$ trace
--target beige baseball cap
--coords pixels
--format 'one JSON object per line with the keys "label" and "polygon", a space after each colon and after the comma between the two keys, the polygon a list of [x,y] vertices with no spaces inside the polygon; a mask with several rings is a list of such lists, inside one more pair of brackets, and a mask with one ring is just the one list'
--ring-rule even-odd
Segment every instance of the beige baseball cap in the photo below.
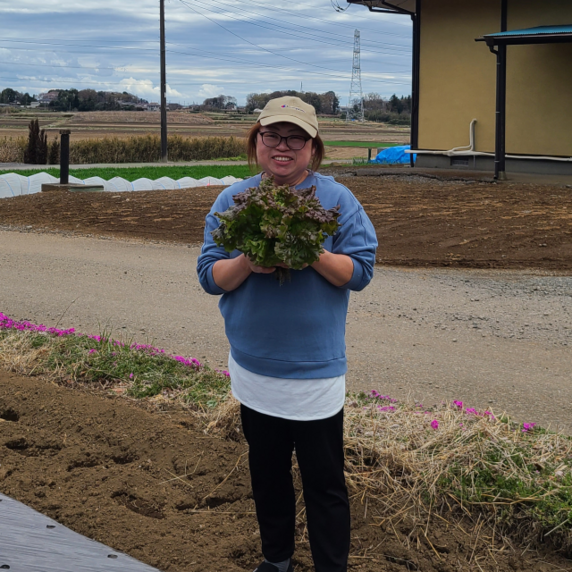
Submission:
{"label": "beige baseball cap", "polygon": [[311,105],[306,103],[297,97],[291,96],[285,96],[270,100],[259,115],[259,122],[264,126],[281,122],[287,122],[292,123],[300,127],[304,130],[313,138],[318,134],[318,123],[315,108]]}

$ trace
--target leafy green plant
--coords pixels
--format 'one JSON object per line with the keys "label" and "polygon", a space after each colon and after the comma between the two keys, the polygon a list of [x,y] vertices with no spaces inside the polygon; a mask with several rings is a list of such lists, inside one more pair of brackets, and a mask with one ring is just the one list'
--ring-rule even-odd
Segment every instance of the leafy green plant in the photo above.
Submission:
{"label": "leafy green plant", "polygon": [[338,228],[339,206],[325,211],[315,194],[316,190],[315,186],[308,188],[297,190],[287,185],[275,186],[272,176],[261,181],[260,187],[252,187],[234,196],[234,204],[223,213],[214,213],[220,220],[220,226],[212,232],[215,243],[229,252],[238,249],[249,257],[254,264],[266,267],[271,267],[283,264],[289,268],[277,268],[277,276],[281,282],[289,275],[288,269],[300,269],[318,260],[323,250],[322,244],[328,235],[333,235]]}

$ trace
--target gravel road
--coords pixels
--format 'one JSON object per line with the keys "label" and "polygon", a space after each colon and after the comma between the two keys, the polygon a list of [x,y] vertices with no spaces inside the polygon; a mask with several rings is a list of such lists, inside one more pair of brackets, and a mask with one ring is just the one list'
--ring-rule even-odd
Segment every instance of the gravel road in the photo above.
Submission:
{"label": "gravel road", "polygon": [[[347,323],[347,339],[349,363],[348,386],[352,389],[376,389],[399,399],[412,398],[429,405],[444,399],[459,399],[474,407],[491,409],[497,414],[505,411],[518,420],[537,423],[572,434],[572,277],[536,272],[429,269],[406,269],[378,267],[371,285],[361,293],[353,293]],[[217,305],[218,299],[203,292],[194,273],[199,247],[52,234],[0,231],[0,310],[11,317],[93,333],[112,327],[118,336],[132,337],[139,342],[152,341],[159,347],[208,361],[214,367],[225,367],[229,349]]]}

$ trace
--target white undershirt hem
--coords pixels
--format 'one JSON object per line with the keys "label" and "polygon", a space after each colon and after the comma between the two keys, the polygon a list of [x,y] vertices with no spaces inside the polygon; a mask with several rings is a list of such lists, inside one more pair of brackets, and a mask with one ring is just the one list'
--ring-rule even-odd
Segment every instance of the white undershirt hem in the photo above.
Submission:
{"label": "white undershirt hem", "polygon": [[247,370],[241,366],[229,354],[229,371],[231,379],[231,389],[234,396],[243,405],[260,413],[276,417],[292,420],[306,421],[324,419],[334,416],[342,409],[345,399],[345,375],[329,378],[299,379],[292,379],[272,377],[254,373]]}

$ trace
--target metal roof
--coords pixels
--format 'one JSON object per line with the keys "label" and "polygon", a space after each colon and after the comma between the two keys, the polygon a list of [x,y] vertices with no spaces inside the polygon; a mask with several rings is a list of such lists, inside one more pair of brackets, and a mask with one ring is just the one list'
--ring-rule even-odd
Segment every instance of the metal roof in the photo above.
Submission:
{"label": "metal roof", "polygon": [[554,43],[572,42],[572,25],[565,25],[542,26],[524,29],[506,31],[502,32],[487,34],[482,37],[475,41],[485,41],[488,46],[492,46],[502,44],[508,45],[529,44]]}
{"label": "metal roof", "polygon": [[488,36],[495,36],[499,37],[504,36],[527,35],[546,34],[568,33],[572,33],[572,25],[556,25],[554,26],[542,26],[525,29],[508,31],[491,34],[488,34]]}
{"label": "metal roof", "polygon": [[365,6],[371,11],[380,10],[397,13],[415,13],[417,5],[417,0],[347,0],[348,3],[353,4],[357,4]]}

